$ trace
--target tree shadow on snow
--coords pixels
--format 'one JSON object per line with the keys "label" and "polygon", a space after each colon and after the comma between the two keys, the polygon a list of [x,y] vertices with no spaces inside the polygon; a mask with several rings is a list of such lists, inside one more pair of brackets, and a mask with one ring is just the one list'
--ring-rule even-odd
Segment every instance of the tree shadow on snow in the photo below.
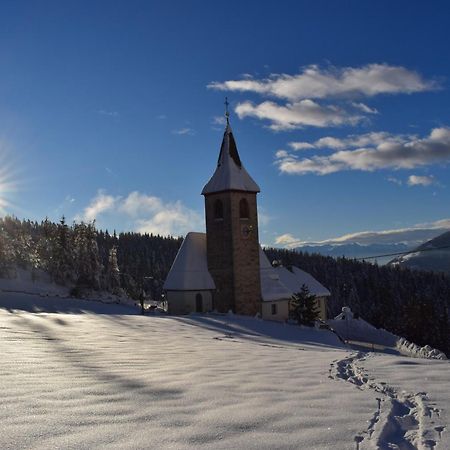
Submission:
{"label": "tree shadow on snow", "polygon": [[35,313],[55,313],[78,314],[92,313],[99,314],[134,315],[139,314],[139,310],[130,306],[115,304],[105,304],[98,301],[77,299],[73,298],[49,297],[43,297],[33,294],[4,293],[4,292],[0,294],[0,308],[8,310],[11,314],[16,310]]}
{"label": "tree shadow on snow", "polygon": [[[69,342],[63,340],[48,327],[44,323],[31,322],[25,315],[20,318],[22,324],[42,339],[49,342],[49,345],[65,364],[72,367],[78,372],[80,383],[84,383],[87,375],[94,381],[98,382],[101,387],[100,395],[106,396],[111,393],[115,394],[120,393],[126,397],[138,395],[144,399],[154,401],[177,400],[184,394],[184,390],[180,388],[165,387],[147,380],[140,379],[131,375],[121,374],[121,367],[116,370],[108,365],[107,359],[100,349],[87,347],[83,348],[77,347],[72,347]],[[72,382],[77,383],[78,378],[76,373],[74,373]]]}
{"label": "tree shadow on snow", "polygon": [[188,316],[171,316],[171,318],[187,325],[196,326],[225,335],[228,338],[238,338],[244,340],[255,341],[259,343],[272,343],[286,345],[291,345],[297,347],[300,345],[312,345],[332,349],[342,349],[344,345],[335,334],[327,330],[317,330],[317,329],[257,319],[251,317],[208,314],[195,314]]}

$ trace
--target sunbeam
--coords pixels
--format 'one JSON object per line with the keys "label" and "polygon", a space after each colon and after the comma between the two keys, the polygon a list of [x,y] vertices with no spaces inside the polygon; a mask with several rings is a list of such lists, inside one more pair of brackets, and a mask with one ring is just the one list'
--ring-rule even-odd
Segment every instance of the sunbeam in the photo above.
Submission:
{"label": "sunbeam", "polygon": [[19,185],[19,174],[10,152],[5,146],[0,143],[0,216],[3,216],[11,212],[13,207],[12,198],[15,192],[17,192]]}

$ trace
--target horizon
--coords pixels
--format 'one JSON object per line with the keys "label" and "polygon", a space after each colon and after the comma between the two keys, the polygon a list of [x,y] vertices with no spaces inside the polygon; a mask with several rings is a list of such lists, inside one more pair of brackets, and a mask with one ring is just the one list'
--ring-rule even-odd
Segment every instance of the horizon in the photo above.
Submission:
{"label": "horizon", "polygon": [[225,125],[225,97],[230,102],[231,124],[243,164],[262,189],[258,196],[261,245],[274,246],[336,242],[368,245],[426,240],[450,229],[450,192],[448,186],[450,153],[449,84],[450,62],[441,56],[447,51],[449,4],[436,1],[431,7],[417,1],[363,5],[353,0],[340,5],[321,2],[246,3],[228,2],[227,10],[207,2],[134,2],[128,6],[120,2],[80,2],[70,5],[48,0],[39,6],[25,2],[4,2],[0,8],[2,68],[0,78],[0,214],[40,221],[47,217],[55,222],[64,215],[68,222],[95,220],[99,229],[181,236],[190,231],[205,231],[202,188],[214,172]]}

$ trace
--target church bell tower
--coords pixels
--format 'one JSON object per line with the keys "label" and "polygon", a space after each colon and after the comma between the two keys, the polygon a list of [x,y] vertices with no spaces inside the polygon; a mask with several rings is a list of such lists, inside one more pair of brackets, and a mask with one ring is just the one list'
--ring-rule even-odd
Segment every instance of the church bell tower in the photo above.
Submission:
{"label": "church bell tower", "polygon": [[261,297],[257,203],[257,194],[261,190],[243,166],[239,156],[235,140],[229,122],[229,115],[227,109],[226,116],[227,121],[219,156],[216,170],[211,178],[202,190],[205,200],[208,269],[214,280],[217,289],[214,295],[214,308],[221,312],[227,312],[231,310],[237,314],[252,315],[261,312]]}

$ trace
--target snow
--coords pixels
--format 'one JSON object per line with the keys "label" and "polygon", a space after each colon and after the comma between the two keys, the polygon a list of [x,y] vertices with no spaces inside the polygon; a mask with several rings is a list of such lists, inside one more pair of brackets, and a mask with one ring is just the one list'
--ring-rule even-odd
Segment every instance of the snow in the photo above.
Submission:
{"label": "snow", "polygon": [[399,352],[404,355],[413,357],[435,359],[447,359],[445,354],[436,349],[434,349],[430,346],[426,345],[422,347],[418,345],[413,343],[402,337],[397,336],[396,347]]}
{"label": "snow", "polygon": [[58,285],[51,282],[50,276],[46,273],[40,270],[35,273],[35,278],[34,282],[30,271],[17,268],[14,271],[17,277],[13,278],[0,278],[0,290],[6,292],[10,291],[15,292],[31,293],[44,295],[59,296],[67,296],[69,293],[69,287]]}
{"label": "snow", "polygon": [[261,247],[259,250],[260,272],[261,291],[262,301],[274,301],[282,299],[289,299],[292,295],[293,292],[290,290],[281,282],[278,274],[272,266]]}
{"label": "snow", "polygon": [[321,297],[326,296],[330,296],[330,291],[317,281],[316,279],[306,272],[302,270],[297,267],[293,266],[292,269],[294,274],[299,281],[301,286],[304,284],[309,288],[310,293],[316,296]]}
{"label": "snow", "polygon": [[444,353],[429,346],[422,347],[381,328],[379,329],[364,320],[360,318],[355,319],[349,307],[342,307],[342,313],[335,318],[327,321],[328,325],[334,330],[344,339],[351,341],[355,345],[363,346],[366,344],[374,345],[376,349],[383,349],[392,353],[418,358],[441,359],[447,359]]}
{"label": "snow", "polygon": [[208,270],[207,264],[206,233],[189,232],[186,236],[181,246],[173,263],[164,285],[164,290],[214,290],[215,286],[214,282]]}
{"label": "snow", "polygon": [[[368,448],[386,448],[398,440],[409,423],[418,445],[403,448],[433,448],[420,443],[433,440],[439,448],[450,448],[446,430],[450,400],[448,377],[448,361],[421,360],[376,354],[352,354],[330,331],[306,328],[233,315],[147,316],[135,315],[136,309],[72,299],[58,299],[59,307],[49,298],[33,295],[0,293],[0,351],[3,359],[0,368],[0,449],[93,448],[126,449],[147,448],[206,449],[259,448],[343,449]],[[401,427],[395,428],[395,413],[404,414]],[[37,304],[41,312],[33,313]],[[406,411],[407,399],[411,408]]]}
{"label": "snow", "polygon": [[262,250],[260,250],[261,277],[262,293],[263,300],[270,300],[287,299],[291,298],[294,293],[300,292],[303,285],[307,286],[310,293],[318,297],[329,296],[330,292],[314,278],[309,274],[294,266],[292,268],[292,272],[283,266],[272,267],[266,256]]}
{"label": "snow", "polygon": [[230,125],[227,124],[223,139],[217,167],[212,177],[204,187],[202,191],[202,195],[206,195],[212,193],[232,190],[250,192],[260,192],[260,188],[248,173],[242,164],[238,165],[232,155],[233,151],[239,159],[236,146]]}
{"label": "snow", "polygon": [[[31,271],[18,268],[14,268],[15,278],[0,278],[0,292],[7,293],[36,294],[42,297],[51,297],[54,299],[48,301],[52,302],[59,303],[58,298],[66,298],[70,297],[70,287],[57,284],[52,281],[48,273],[38,269],[32,276]],[[128,297],[124,294],[120,295],[113,294],[110,292],[98,290],[86,290],[85,294],[85,298],[92,301],[96,301],[104,303],[118,303],[134,305],[135,301]]]}
{"label": "snow", "polygon": [[[450,449],[450,437],[448,433],[450,397],[449,372],[449,362],[414,359],[394,356],[356,353],[352,358],[350,364],[341,363],[337,371],[341,373],[343,379],[357,385],[360,389],[378,393],[379,408],[375,413],[366,430],[362,430],[360,434],[363,439],[360,446],[361,450],[367,448]],[[393,448],[392,443],[398,446]]]}

